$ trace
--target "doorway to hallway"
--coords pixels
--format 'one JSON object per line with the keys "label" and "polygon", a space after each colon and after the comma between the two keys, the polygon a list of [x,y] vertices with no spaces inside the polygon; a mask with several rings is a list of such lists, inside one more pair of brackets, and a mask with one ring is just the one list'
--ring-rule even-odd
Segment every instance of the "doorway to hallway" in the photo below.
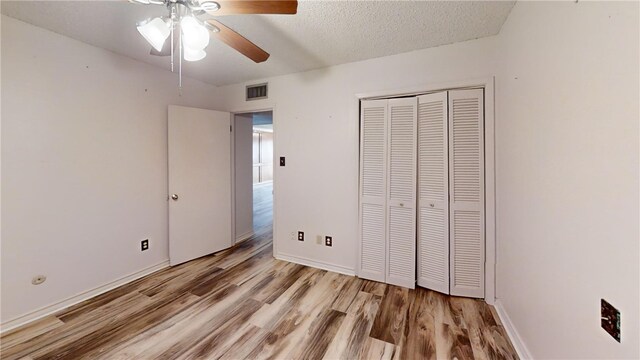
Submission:
{"label": "doorway to hallway", "polygon": [[235,220],[235,243],[240,242],[258,233],[271,232],[273,224],[274,137],[273,128],[273,111],[263,111],[259,112],[234,114],[234,148]]}

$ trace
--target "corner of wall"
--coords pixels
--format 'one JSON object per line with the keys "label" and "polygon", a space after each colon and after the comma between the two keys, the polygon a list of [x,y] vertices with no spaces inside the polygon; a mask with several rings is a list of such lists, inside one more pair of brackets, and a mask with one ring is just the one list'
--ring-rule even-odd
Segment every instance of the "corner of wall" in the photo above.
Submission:
{"label": "corner of wall", "polygon": [[529,351],[526,345],[512,322],[500,300],[496,298],[494,306],[502,324],[506,331],[520,359],[533,359],[533,357]]}

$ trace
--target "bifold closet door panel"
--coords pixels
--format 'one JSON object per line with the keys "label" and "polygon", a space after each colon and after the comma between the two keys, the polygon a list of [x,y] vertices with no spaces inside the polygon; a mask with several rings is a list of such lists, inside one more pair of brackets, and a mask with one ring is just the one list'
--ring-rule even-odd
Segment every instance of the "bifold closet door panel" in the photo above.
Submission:
{"label": "bifold closet door panel", "polygon": [[417,111],[417,98],[413,98],[393,99],[388,100],[389,137],[388,144],[388,181],[389,185],[388,196],[388,257],[386,283],[412,288],[415,288],[416,246],[416,173]]}
{"label": "bifold closet door panel", "polygon": [[447,91],[418,97],[418,207],[417,265],[418,285],[427,288],[448,294],[449,290],[449,206],[448,111]]}
{"label": "bifold closet door panel", "polygon": [[387,143],[388,111],[387,100],[370,100],[361,102],[360,197],[360,214],[359,218],[360,236],[360,245],[358,263],[358,277],[383,282],[385,281],[387,254],[386,234],[387,162]]}
{"label": "bifold closet door panel", "polygon": [[484,298],[484,288],[485,234],[484,217],[484,121],[483,90],[457,90],[449,92],[449,160],[450,194],[450,291],[451,295]]}

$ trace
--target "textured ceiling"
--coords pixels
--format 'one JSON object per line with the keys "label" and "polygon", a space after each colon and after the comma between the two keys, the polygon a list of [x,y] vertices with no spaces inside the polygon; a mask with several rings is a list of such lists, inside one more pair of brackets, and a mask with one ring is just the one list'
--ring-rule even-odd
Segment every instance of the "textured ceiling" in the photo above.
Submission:
{"label": "textured ceiling", "polygon": [[[215,85],[239,83],[255,79],[303,71],[473,39],[497,34],[513,6],[512,1],[315,1],[301,0],[296,15],[256,15],[222,16],[218,19],[270,53],[271,57],[264,63],[256,64],[219,41],[212,40],[207,50],[208,55],[204,60],[183,65],[184,75]],[[135,23],[151,16],[165,15],[166,9],[161,6],[131,4],[125,1],[1,1],[1,10],[3,14],[61,34],[169,70],[169,58],[149,56],[149,46],[136,30]]]}

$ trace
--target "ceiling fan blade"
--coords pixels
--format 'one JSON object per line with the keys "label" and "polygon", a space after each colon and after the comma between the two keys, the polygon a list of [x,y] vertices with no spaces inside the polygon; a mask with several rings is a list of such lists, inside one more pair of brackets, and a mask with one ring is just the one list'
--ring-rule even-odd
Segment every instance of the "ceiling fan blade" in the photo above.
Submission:
{"label": "ceiling fan blade", "polygon": [[245,14],[296,14],[298,4],[297,0],[215,0],[221,6],[218,10],[208,12],[214,16]]}
{"label": "ceiling fan blade", "polygon": [[211,31],[211,35],[225,43],[257,63],[264,62],[269,58],[270,54],[265,51],[244,37],[228,27],[216,20],[211,19],[206,21],[211,25],[219,29],[219,32]]}

